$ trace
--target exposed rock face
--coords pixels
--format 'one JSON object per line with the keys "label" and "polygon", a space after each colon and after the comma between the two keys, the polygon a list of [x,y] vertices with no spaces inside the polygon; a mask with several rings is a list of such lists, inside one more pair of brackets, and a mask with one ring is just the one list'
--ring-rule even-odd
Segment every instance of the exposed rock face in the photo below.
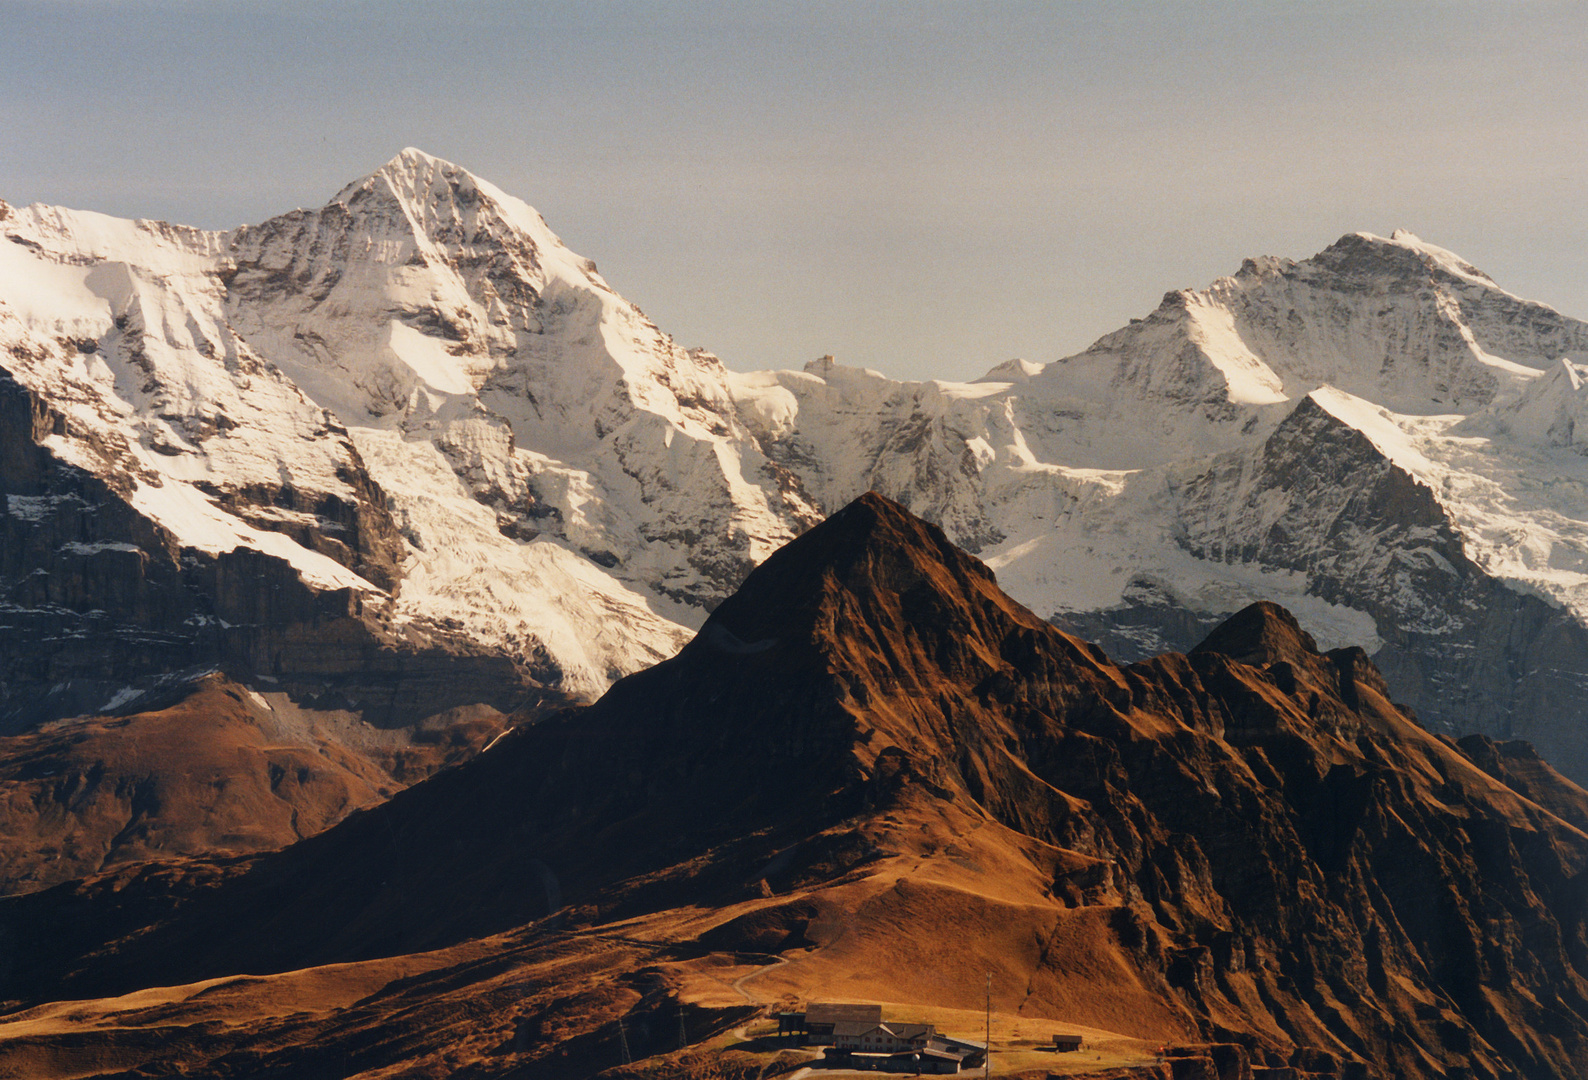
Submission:
{"label": "exposed rock face", "polygon": [[[1338,1077],[1571,1077],[1588,1067],[1588,916],[1583,903],[1588,797],[1518,746],[1438,738],[1390,703],[1387,685],[1361,648],[1323,651],[1284,609],[1260,603],[1225,623],[1197,650],[1123,667],[1006,597],[989,570],[893,503],[868,495],[769,558],[677,657],[621,682],[591,709],[513,732],[494,749],[318,836],[247,867],[127,872],[0,902],[0,929],[14,946],[4,994],[31,1002],[437,947],[560,912],[515,942],[550,942],[562,933],[613,935],[607,963],[646,965],[647,978],[680,978],[703,950],[783,950],[785,962],[757,980],[798,997],[842,979],[860,998],[979,1009],[983,972],[995,972],[995,1009],[1202,1047],[1180,1058]],[[554,1031],[562,1014],[540,1005],[522,1018],[494,1017],[507,1058],[481,1070],[557,1069],[558,1039],[513,1043],[513,1029]],[[333,1029],[273,1029],[271,1045],[344,1052]],[[587,995],[580,1006],[592,1024],[647,1006]],[[411,1019],[455,980],[403,997]],[[247,1036],[234,1034],[225,1052],[247,1052]]]}
{"label": "exposed rock face", "polygon": [[1382,454],[1369,438],[1307,397],[1254,454],[1230,454],[1184,486],[1183,545],[1199,558],[1288,569],[1307,575],[1310,590],[1328,601],[1368,611],[1383,639],[1374,657],[1399,699],[1416,709],[1423,721],[1441,731],[1480,729],[1531,739],[1548,758],[1574,774],[1588,774],[1588,725],[1558,722],[1579,712],[1577,690],[1588,677],[1588,631],[1574,615],[1537,597],[1508,589],[1467,556],[1460,528],[1430,488]]}
{"label": "exposed rock face", "polygon": [[[60,459],[39,443],[69,426],[62,416],[0,372],[0,494],[6,501],[0,526],[0,618],[7,643],[0,672],[0,730],[15,732],[26,724],[98,711],[137,687],[149,687],[164,674],[223,666],[291,688],[308,698],[338,696],[340,704],[367,709],[370,721],[386,725],[410,723],[460,705],[485,702],[510,710],[536,693],[530,672],[554,682],[557,672],[543,655],[539,668],[514,663],[444,631],[428,636],[423,625],[395,628],[376,594],[366,588],[315,588],[288,560],[248,546],[215,553],[185,547],[169,530],[137,511],[113,482],[127,478],[112,472],[108,479]],[[344,534],[359,536],[355,514]]]}

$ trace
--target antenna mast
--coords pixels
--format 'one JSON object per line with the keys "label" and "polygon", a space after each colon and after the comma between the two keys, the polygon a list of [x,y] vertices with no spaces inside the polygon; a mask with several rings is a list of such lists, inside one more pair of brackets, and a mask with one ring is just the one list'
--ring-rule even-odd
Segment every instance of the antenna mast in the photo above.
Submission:
{"label": "antenna mast", "polygon": [[990,1078],[991,1041],[990,1036],[990,1007],[991,973],[988,971],[986,979],[986,1001],[985,1024],[984,1078]]}

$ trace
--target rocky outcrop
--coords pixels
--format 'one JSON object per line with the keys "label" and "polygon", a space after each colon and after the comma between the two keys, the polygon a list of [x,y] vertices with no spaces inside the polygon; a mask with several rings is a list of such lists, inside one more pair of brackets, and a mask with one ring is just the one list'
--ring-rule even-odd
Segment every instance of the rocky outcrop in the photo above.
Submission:
{"label": "rocky outcrop", "polygon": [[1414,708],[1424,723],[1446,733],[1481,732],[1497,739],[1525,738],[1571,775],[1588,775],[1588,728],[1577,722],[1576,690],[1588,676],[1588,630],[1570,612],[1507,586],[1467,556],[1460,529],[1431,489],[1385,455],[1369,438],[1309,398],[1296,407],[1255,454],[1230,454],[1182,486],[1181,544],[1202,560],[1288,569],[1306,575],[1309,592],[1333,603],[1370,613],[1383,639],[1374,657],[1398,700]]}
{"label": "rocky outcrop", "polygon": [[7,644],[0,679],[0,704],[6,728],[96,708],[132,681],[163,670],[178,670],[190,663],[197,640],[197,604],[181,582],[181,567],[167,535],[128,508],[121,495],[92,473],[58,462],[39,442],[65,425],[65,419],[0,372],[0,476],[6,512],[0,519],[0,606]]}

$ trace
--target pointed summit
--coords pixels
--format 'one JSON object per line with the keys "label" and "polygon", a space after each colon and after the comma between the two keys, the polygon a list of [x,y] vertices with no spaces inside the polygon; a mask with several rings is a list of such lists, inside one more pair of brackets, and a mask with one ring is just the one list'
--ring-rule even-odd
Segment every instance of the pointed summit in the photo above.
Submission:
{"label": "pointed summit", "polygon": [[1042,372],[1045,365],[1024,360],[1020,358],[1014,358],[995,365],[974,382],[1006,382],[1025,383]]}
{"label": "pointed summit", "polygon": [[468,170],[450,161],[435,156],[415,147],[406,147],[373,172],[345,186],[334,201],[346,201],[342,196],[365,187],[379,179],[385,179],[396,187],[409,186],[416,182],[429,183],[439,179],[451,186],[476,185],[481,181]]}
{"label": "pointed summit", "polygon": [[1347,234],[1308,261],[1356,279],[1386,275],[1409,282],[1452,280],[1479,285],[1504,294],[1492,278],[1464,259],[1449,250],[1427,242],[1407,230],[1396,228],[1388,239],[1366,231]]}
{"label": "pointed summit", "polygon": [[1518,440],[1540,446],[1570,448],[1582,454],[1588,447],[1588,363],[1588,354],[1578,354],[1582,359],[1563,356],[1530,383],[1514,401],[1500,402],[1471,419],[1467,426],[1478,431],[1501,431]]}
{"label": "pointed summit", "polygon": [[594,265],[569,251],[534,208],[459,165],[409,146],[370,174],[345,186],[331,201],[330,206],[343,205],[357,218],[367,218],[377,225],[401,222],[433,243],[493,248],[518,248],[527,240],[529,250],[544,253],[576,279],[590,280]]}
{"label": "pointed summit", "polygon": [[1210,633],[1206,639],[1193,650],[1193,654],[1218,653],[1252,666],[1263,667],[1282,661],[1294,663],[1318,656],[1316,641],[1300,625],[1288,610],[1270,601],[1259,601],[1234,614]]}
{"label": "pointed summit", "polygon": [[[394,199],[415,223],[428,232],[443,217],[456,221],[466,209],[472,209],[479,203],[483,182],[462,167],[409,146],[372,173],[347,185],[331,200],[353,209],[373,198],[377,204]],[[505,198],[493,189],[492,194]]]}
{"label": "pointed summit", "polygon": [[[442,188],[461,193],[479,191],[486,183],[466,168],[413,147],[408,147],[395,156],[372,175],[384,179],[400,192],[407,190],[420,191]],[[493,189],[492,194],[498,198],[506,198],[505,194]]]}
{"label": "pointed summit", "polygon": [[413,167],[427,166],[428,167],[439,166],[450,169],[462,171],[459,166],[430,154],[416,147],[410,146],[400,151],[386,166],[390,167],[401,164]]}
{"label": "pointed summit", "polygon": [[[779,805],[809,801],[822,792],[857,798],[869,781],[884,773],[928,777],[942,790],[1000,791],[995,797],[1015,799],[1014,788],[990,779],[1001,766],[952,766],[963,743],[978,747],[1005,738],[1007,695],[1128,697],[1123,674],[1100,650],[1060,632],[1003,593],[989,568],[951,543],[942,530],[870,491],[772,555],[721,605],[690,644],[673,659],[622,681],[581,721],[587,731],[613,723],[611,734],[587,744],[613,767],[643,770],[675,757],[714,760],[713,798],[728,799],[742,815],[783,813]],[[783,761],[794,767],[764,776],[767,761]],[[664,714],[653,708],[662,699],[674,703]]]}
{"label": "pointed summit", "polygon": [[1442,269],[1461,277],[1465,277],[1492,287],[1498,287],[1492,278],[1453,252],[1426,242],[1408,230],[1396,228],[1391,234],[1389,242],[1415,252]]}
{"label": "pointed summit", "polygon": [[866,493],[772,555],[716,610],[700,637],[710,644],[730,638],[744,642],[801,639],[819,648],[842,647],[859,630],[877,638],[905,636],[943,641],[936,655],[940,660],[974,640],[995,644],[1014,627],[1046,628],[1044,621],[1003,593],[989,567],[955,546],[940,528],[925,521],[875,491]]}

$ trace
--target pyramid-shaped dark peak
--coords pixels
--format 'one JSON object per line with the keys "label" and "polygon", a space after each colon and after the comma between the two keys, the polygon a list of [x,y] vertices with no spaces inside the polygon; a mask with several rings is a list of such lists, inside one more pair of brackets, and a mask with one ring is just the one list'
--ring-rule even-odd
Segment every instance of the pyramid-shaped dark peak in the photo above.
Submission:
{"label": "pyramid-shaped dark peak", "polygon": [[1253,666],[1264,667],[1280,661],[1297,662],[1319,656],[1315,640],[1301,626],[1288,610],[1270,601],[1258,601],[1234,614],[1212,631],[1204,641],[1193,649],[1192,653],[1217,653]]}
{"label": "pyramid-shaped dark peak", "polygon": [[942,529],[919,518],[899,504],[873,491],[866,493],[772,555],[714,613],[703,636],[725,630],[741,641],[752,642],[797,635],[843,633],[845,628],[834,624],[839,608],[852,613],[882,600],[895,609],[905,600],[913,601],[897,612],[917,631],[931,632],[940,628],[924,624],[926,613],[975,609],[989,615],[995,609],[1025,625],[1045,626],[1039,618],[1002,593],[990,568],[952,544]]}
{"label": "pyramid-shaped dark peak", "polygon": [[814,548],[819,544],[835,549],[835,553],[848,549],[860,551],[870,548],[889,548],[901,545],[905,548],[934,552],[938,556],[980,565],[953,545],[940,528],[914,515],[902,505],[874,491],[868,491],[831,515],[794,544]]}

